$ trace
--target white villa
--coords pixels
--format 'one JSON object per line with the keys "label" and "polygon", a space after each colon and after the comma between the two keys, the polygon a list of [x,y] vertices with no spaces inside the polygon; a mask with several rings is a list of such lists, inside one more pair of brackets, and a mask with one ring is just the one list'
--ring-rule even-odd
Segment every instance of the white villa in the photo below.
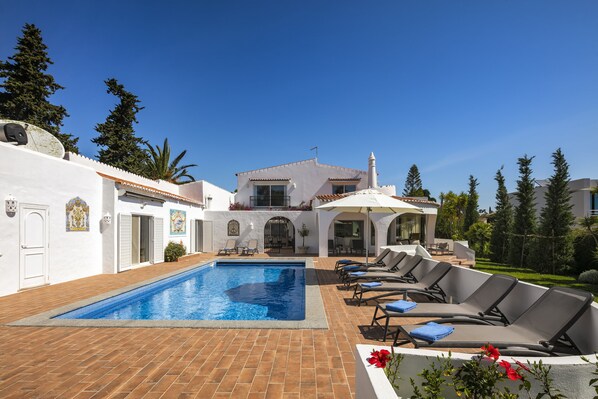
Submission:
{"label": "white villa", "polygon": [[[204,180],[182,185],[150,180],[79,155],[68,153],[62,158],[48,155],[19,146],[0,141],[0,197],[6,206],[0,217],[0,296],[15,293],[22,289],[66,281],[103,273],[115,273],[163,261],[164,248],[171,241],[184,244],[188,252],[217,252],[228,239],[235,239],[237,247],[242,247],[251,239],[257,239],[260,253],[265,250],[292,254],[304,245],[298,232],[304,224],[310,233],[305,238],[306,251],[324,258],[330,254],[364,254],[365,215],[315,210],[319,205],[360,189],[378,186],[375,159],[371,153],[367,171],[322,164],[313,159],[239,173],[236,195]],[[423,198],[398,198],[422,208],[423,214],[372,214],[370,254],[386,244],[433,242],[438,204]],[[389,195],[396,195],[395,186],[381,186],[380,190]]]}

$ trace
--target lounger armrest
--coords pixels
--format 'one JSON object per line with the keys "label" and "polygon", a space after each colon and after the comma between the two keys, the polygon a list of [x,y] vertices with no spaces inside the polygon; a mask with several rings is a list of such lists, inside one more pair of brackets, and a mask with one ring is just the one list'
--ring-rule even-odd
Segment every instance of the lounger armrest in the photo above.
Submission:
{"label": "lounger armrest", "polygon": [[[439,324],[448,324],[446,323],[455,324],[468,324],[491,325],[497,325],[491,320],[486,320],[472,317],[462,316],[456,316],[458,317],[447,318],[443,318],[433,321]],[[421,324],[425,324],[428,322],[423,322]]]}

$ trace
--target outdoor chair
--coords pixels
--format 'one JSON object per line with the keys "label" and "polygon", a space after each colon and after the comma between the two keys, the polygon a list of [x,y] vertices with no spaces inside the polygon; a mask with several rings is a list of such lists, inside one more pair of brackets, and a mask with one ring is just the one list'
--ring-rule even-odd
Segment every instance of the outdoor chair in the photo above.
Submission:
{"label": "outdoor chair", "polygon": [[392,251],[386,247],[372,262],[367,263],[348,259],[341,259],[335,263],[335,271],[337,271],[340,267],[350,265],[375,266],[373,265],[380,266],[385,266],[385,258],[389,256]]}
{"label": "outdoor chair", "polygon": [[446,241],[441,243],[435,244],[431,244],[428,246],[428,250],[430,254],[435,255],[443,255],[450,254],[449,245]]}
{"label": "outdoor chair", "polygon": [[395,264],[385,271],[367,271],[362,274],[354,275],[358,273],[353,272],[349,272],[345,277],[343,281],[346,286],[362,281],[377,281],[382,280],[404,282],[417,282],[417,280],[412,273],[415,268],[422,262],[423,258],[419,255],[415,255],[413,256],[405,256],[403,261],[396,262],[392,261]]}
{"label": "outdoor chair", "polygon": [[258,253],[258,240],[254,239],[251,239],[243,250],[242,254],[245,255],[253,255],[257,253]]}
{"label": "outdoor chair", "polygon": [[234,251],[236,254],[236,240],[232,239],[228,239],[226,242],[225,246],[221,249],[220,248],[217,255],[229,255],[233,253]]}
{"label": "outdoor chair", "polygon": [[[433,300],[440,302],[446,302],[446,295],[438,283],[452,268],[451,264],[447,262],[440,262],[430,270],[427,274],[423,276],[419,282],[397,282],[391,279],[367,283],[356,283],[353,299],[357,300],[358,306],[370,300],[377,300],[391,296],[402,295],[405,300],[409,294],[414,293],[420,294],[428,297]],[[377,295],[363,299],[363,294],[368,292],[379,293]],[[373,285],[376,283],[380,283],[380,285]]]}
{"label": "outdoor chair", "polygon": [[485,320],[491,322],[500,322],[504,324],[509,322],[497,306],[513,289],[519,280],[515,277],[499,274],[492,275],[469,296],[462,302],[457,304],[435,303],[417,303],[416,307],[411,310],[404,312],[400,312],[387,309],[387,303],[383,304],[378,304],[374,313],[371,326],[375,324],[382,326],[380,320],[385,319],[384,328],[384,342],[388,333],[389,325],[391,318],[401,317],[442,318],[443,322],[448,321],[459,321],[463,318],[467,318]]}
{"label": "outdoor chair", "polygon": [[348,278],[349,273],[356,272],[366,271],[371,272],[393,272],[401,268],[405,261],[413,257],[405,253],[407,252],[402,251],[395,255],[386,265],[380,266],[372,265],[368,266],[355,264],[356,265],[349,265],[339,268],[339,279],[344,280]]}
{"label": "outdoor chair", "polygon": [[[483,321],[472,319],[467,320],[468,325],[456,324],[448,326],[455,328],[451,334],[436,341],[428,341],[413,337],[409,334],[422,325],[410,325],[400,326],[394,339],[393,346],[399,344],[399,336],[405,337],[400,343],[412,343],[417,347],[466,348],[478,348],[483,345],[489,343],[502,350],[502,355],[522,355],[535,356],[565,354],[580,354],[579,349],[567,334],[568,329],[573,325],[590,306],[593,300],[593,296],[590,292],[562,287],[551,287],[546,292],[512,323],[506,326],[484,325]],[[483,325],[470,325],[476,322]]]}

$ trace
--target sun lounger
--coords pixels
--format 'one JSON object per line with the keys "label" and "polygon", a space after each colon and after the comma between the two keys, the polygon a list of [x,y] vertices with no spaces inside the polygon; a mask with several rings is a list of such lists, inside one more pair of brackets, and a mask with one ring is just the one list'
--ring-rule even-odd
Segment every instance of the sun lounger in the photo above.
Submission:
{"label": "sun lounger", "polygon": [[389,303],[383,304],[378,304],[374,313],[371,325],[376,324],[382,326],[381,320],[385,319],[384,326],[384,341],[386,338],[391,318],[400,317],[419,317],[442,318],[450,321],[460,318],[468,318],[484,320],[491,322],[497,322],[508,323],[507,319],[497,307],[500,302],[512,291],[518,281],[515,277],[499,274],[492,275],[467,298],[462,302],[458,304],[434,303],[418,303],[416,307],[410,310],[403,312],[393,311]]}
{"label": "sun lounger", "polygon": [[258,241],[255,239],[251,239],[243,250],[242,254],[245,255],[253,255],[257,253],[258,253]]}
{"label": "sun lounger", "polygon": [[[406,337],[400,343],[411,342],[417,347],[466,348],[477,348],[488,343],[502,350],[500,353],[513,355],[580,354],[579,350],[573,341],[567,336],[567,331],[591,305],[594,296],[590,292],[562,287],[553,287],[548,290],[509,326],[446,324],[455,328],[450,335],[436,341],[429,341],[414,337],[409,334],[422,325],[410,325],[400,326],[394,341],[393,345],[397,345],[400,336]],[[475,323],[474,319],[469,319],[467,323]]]}
{"label": "sun lounger", "polygon": [[397,270],[404,265],[406,261],[413,257],[404,252],[400,252],[385,265],[381,266],[372,265],[368,266],[356,265],[349,265],[339,268],[339,278],[342,280],[347,280],[349,273],[362,272],[391,272]]}
{"label": "sun lounger", "polygon": [[[391,280],[381,281],[381,286],[369,287],[359,283],[355,287],[353,298],[357,300],[358,306],[360,306],[362,302],[366,302],[370,300],[376,300],[387,297],[399,295],[403,295],[404,299],[411,293],[416,293],[424,295],[439,302],[445,302],[446,295],[442,289],[438,286],[438,282],[451,270],[452,265],[446,262],[440,262],[416,283],[407,283],[395,282]],[[363,299],[363,294],[369,292],[380,293],[377,295]]]}
{"label": "sun lounger", "polygon": [[232,239],[228,239],[224,247],[218,251],[218,255],[229,255],[234,252],[236,252],[236,240]]}
{"label": "sun lounger", "polygon": [[419,255],[415,255],[409,258],[405,257],[405,262],[398,261],[396,264],[385,271],[367,271],[363,274],[352,274],[350,271],[346,276],[343,281],[346,286],[362,281],[373,281],[382,280],[404,282],[417,282],[417,280],[412,273],[415,268],[422,262],[423,258]]}
{"label": "sun lounger", "polygon": [[386,248],[376,257],[373,261],[366,264],[365,262],[361,262],[349,259],[341,259],[335,263],[335,271],[337,271],[340,267],[348,265],[357,265],[366,266],[370,265],[385,266],[385,259],[390,255],[391,251],[390,249]]}

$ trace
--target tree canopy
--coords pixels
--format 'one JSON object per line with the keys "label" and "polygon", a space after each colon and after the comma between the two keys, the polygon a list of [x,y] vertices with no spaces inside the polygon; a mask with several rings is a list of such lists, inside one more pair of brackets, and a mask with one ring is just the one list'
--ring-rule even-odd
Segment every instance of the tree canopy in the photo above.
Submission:
{"label": "tree canopy", "polygon": [[464,236],[463,223],[465,210],[467,203],[467,194],[463,193],[457,194],[451,191],[447,193],[441,193],[440,197],[441,205],[438,211],[438,217],[436,227],[436,236],[440,238],[462,239]]}
{"label": "tree canopy", "polygon": [[467,232],[471,226],[477,222],[479,218],[478,205],[479,194],[477,192],[477,187],[479,184],[472,174],[469,177],[469,188],[468,192],[466,209],[465,210],[463,230]]}
{"label": "tree canopy", "polygon": [[510,235],[512,227],[513,210],[508,195],[505,183],[505,179],[502,173],[502,167],[496,172],[495,179],[498,185],[496,196],[496,207],[495,211],[492,236],[490,242],[490,259],[494,262],[505,263],[508,259]]}
{"label": "tree canopy", "polygon": [[405,183],[405,187],[403,191],[403,196],[413,197],[417,197],[424,196],[424,191],[422,185],[421,177],[417,166],[414,163],[409,169]]}
{"label": "tree canopy", "polygon": [[511,252],[510,254],[511,264],[522,266],[526,266],[530,247],[530,235],[534,235],[536,230],[535,196],[531,165],[534,157],[529,157],[526,155],[518,159],[519,171],[519,179],[517,182],[517,190],[515,194],[517,201],[514,218],[513,231],[510,248]]}
{"label": "tree canopy", "polygon": [[108,93],[117,97],[119,101],[103,123],[96,125],[95,130],[100,134],[91,141],[99,146],[98,157],[99,161],[136,174],[144,175],[147,153],[141,148],[141,144],[145,144],[144,140],[135,135],[133,124],[138,123],[136,114],[143,109],[137,96],[126,90],[116,79],[112,78],[105,81]]}
{"label": "tree canopy", "polygon": [[542,271],[559,272],[573,263],[573,245],[571,233],[572,226],[575,220],[572,210],[571,195],[569,188],[570,177],[568,164],[560,147],[552,155],[552,164],[554,168],[554,173],[549,179],[549,183],[544,196],[545,204],[541,211],[538,231],[539,235],[537,255],[534,260],[536,268]]}
{"label": "tree canopy", "polygon": [[155,148],[151,144],[147,143],[147,149],[150,157],[147,159],[145,173],[147,177],[156,180],[164,180],[172,183],[179,184],[195,181],[195,178],[188,173],[188,168],[198,166],[195,164],[179,165],[186,154],[186,150],[183,151],[171,161],[170,156],[171,150],[166,137],[161,149],[157,144]]}
{"label": "tree canopy", "polygon": [[41,32],[34,24],[25,24],[23,30],[23,36],[17,39],[16,53],[12,56],[8,57],[8,61],[0,61],[0,78],[4,79],[0,86],[0,117],[31,123],[51,133],[60,140],[67,151],[78,152],[77,143],[79,139],[70,134],[61,132],[62,120],[69,115],[63,106],[50,103],[49,98],[59,90],[65,89],[55,81],[54,77],[46,72],[49,65],[53,64],[42,38]]}

